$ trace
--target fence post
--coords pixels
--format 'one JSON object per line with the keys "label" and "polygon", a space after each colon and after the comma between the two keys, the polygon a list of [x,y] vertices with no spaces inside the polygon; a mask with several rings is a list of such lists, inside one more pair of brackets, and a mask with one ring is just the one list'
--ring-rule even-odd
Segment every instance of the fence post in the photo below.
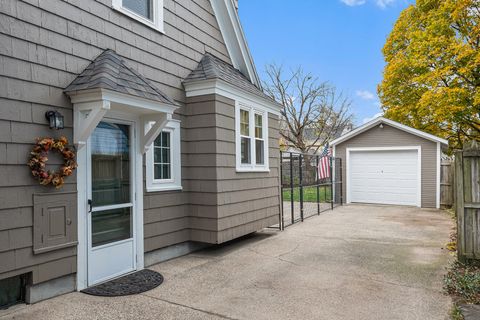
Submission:
{"label": "fence post", "polygon": [[464,201],[463,188],[463,155],[462,151],[455,152],[455,173],[456,177],[455,186],[455,199],[457,218],[457,254],[459,259],[462,260],[465,253],[465,249],[464,244],[465,244],[464,237],[465,230],[464,229],[464,207],[463,205]]}
{"label": "fence post", "polygon": [[299,157],[299,182],[300,200],[300,214],[301,220],[303,223],[304,219],[304,215],[303,200],[303,185],[302,166],[302,162],[303,154],[300,154]]}
{"label": "fence post", "polygon": [[441,169],[440,192],[440,206],[442,209],[449,208],[454,208],[454,170],[455,168],[452,160],[447,159],[441,161]]}
{"label": "fence post", "polygon": [[280,161],[279,165],[280,169],[280,193],[281,211],[279,217],[279,226],[280,230],[284,230],[283,222],[284,218],[284,214],[283,195],[283,153],[280,149]]}
{"label": "fence post", "polygon": [[318,171],[319,165],[319,157],[320,156],[316,155],[316,165],[317,169],[316,174],[316,187],[317,205],[317,214],[320,215],[320,189],[319,182],[320,184]]}
{"label": "fence post", "polygon": [[291,151],[290,153],[290,189],[291,197],[290,195],[291,213],[291,219],[292,225],[294,222],[294,189],[293,184],[294,186],[293,177],[293,155]]}
{"label": "fence post", "polygon": [[470,259],[480,259],[480,232],[478,224],[480,209],[480,147],[476,141],[470,141],[464,144],[464,150],[455,153],[455,193],[456,197],[455,201],[457,217],[457,228],[458,232],[457,241],[457,246],[458,260],[463,261]]}

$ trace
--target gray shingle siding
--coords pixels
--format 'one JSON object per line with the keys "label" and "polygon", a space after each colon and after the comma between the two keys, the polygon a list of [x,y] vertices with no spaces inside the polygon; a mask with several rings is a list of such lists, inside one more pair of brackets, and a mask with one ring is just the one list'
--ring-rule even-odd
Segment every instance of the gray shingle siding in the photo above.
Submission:
{"label": "gray shingle siding", "polygon": [[[58,0],[24,1],[0,1],[0,223],[0,238],[9,240],[0,249],[0,278],[31,271],[35,283],[76,272],[76,248],[68,248],[33,256],[31,237],[23,237],[24,234],[32,234],[33,214],[33,193],[58,192],[38,185],[30,176],[26,162],[35,137],[65,135],[72,141],[72,105],[63,91],[92,61],[106,49],[112,49],[136,72],[144,77],[157,88],[181,105],[185,103],[185,94],[181,82],[196,66],[206,51],[212,52],[230,63],[230,59],[208,0],[164,0],[164,35],[112,9],[110,0]],[[188,219],[188,180],[184,180],[184,192],[145,193],[145,250],[152,250],[190,239],[190,232],[186,223]],[[59,110],[65,117],[65,129],[58,132],[49,129],[44,116],[46,110]],[[63,191],[76,191],[76,180],[75,176],[67,178]],[[175,117],[183,120],[184,107],[180,107]]]}
{"label": "gray shingle siding", "polygon": [[[65,135],[72,142],[73,118],[72,105],[64,92],[65,88],[84,71],[85,82],[79,81],[73,85],[91,84],[86,78],[102,75],[96,86],[119,90],[128,85],[111,76],[110,70],[88,74],[91,70],[86,68],[107,49],[112,49],[122,59],[109,59],[108,64],[116,71],[123,70],[137,95],[181,105],[173,117],[181,120],[182,180],[183,191],[144,192],[144,246],[146,252],[189,240],[219,243],[276,223],[278,219],[278,118],[270,114],[270,173],[235,173],[234,109],[232,100],[217,96],[186,99],[182,81],[195,69],[207,51],[223,63],[222,68],[233,68],[211,6],[208,0],[164,0],[164,35],[111,8],[111,0],[13,0],[0,2],[0,259],[0,279],[30,271],[34,284],[77,272],[76,247],[71,247],[33,255],[33,195],[37,193],[56,193],[77,190],[76,176],[69,177],[61,191],[43,187],[33,180],[26,165],[28,155],[36,137]],[[60,111],[65,117],[65,129],[58,132],[50,130],[45,119],[45,112],[53,109]],[[232,82],[241,79],[245,90],[260,90],[235,73]],[[75,90],[92,88],[87,85],[70,89]]]}
{"label": "gray shingle siding", "polygon": [[[202,153],[201,149],[192,155],[192,161],[195,165],[189,168],[188,177],[195,180],[194,184],[197,189],[191,197],[192,213],[195,217],[192,222],[192,240],[216,243],[221,243],[278,223],[279,205],[279,146],[278,117],[269,113],[269,158],[270,172],[262,173],[236,172],[235,153],[235,135],[234,126],[235,102],[230,99],[216,95],[209,95],[192,98],[188,98],[187,109],[197,115],[208,114],[215,115],[215,122],[208,127],[201,128],[194,137],[195,141],[201,141],[209,145],[214,150],[214,154]],[[210,139],[211,132],[215,132],[216,139]]]}

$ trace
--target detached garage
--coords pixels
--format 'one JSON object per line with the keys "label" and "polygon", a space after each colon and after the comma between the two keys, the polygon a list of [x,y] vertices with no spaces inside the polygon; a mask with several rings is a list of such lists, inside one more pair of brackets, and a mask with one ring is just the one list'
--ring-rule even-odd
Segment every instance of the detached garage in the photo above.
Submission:
{"label": "detached garage", "polygon": [[427,208],[440,208],[440,172],[441,150],[446,147],[448,142],[443,139],[385,118],[379,117],[346,134],[331,142],[334,156],[342,159],[342,183],[344,199],[347,203],[368,203],[415,206]]}

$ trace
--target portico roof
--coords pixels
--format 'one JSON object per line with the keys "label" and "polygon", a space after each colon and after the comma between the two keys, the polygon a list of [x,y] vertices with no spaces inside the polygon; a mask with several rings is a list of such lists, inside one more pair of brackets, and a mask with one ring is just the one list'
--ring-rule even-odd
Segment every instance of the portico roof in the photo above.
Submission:
{"label": "portico roof", "polygon": [[94,59],[86,69],[80,73],[64,91],[69,95],[75,94],[83,91],[95,89],[105,89],[120,93],[125,94],[166,104],[175,105],[173,100],[132,68],[113,50],[107,49]]}
{"label": "portico roof", "polygon": [[70,98],[74,106],[74,144],[79,148],[83,147],[95,128],[109,111],[122,112],[137,116],[143,123],[140,149],[145,153],[155,138],[171,118],[173,113],[179,106],[168,96],[132,68],[116,53],[112,49],[107,49],[94,59],[72,82],[64,91]]}

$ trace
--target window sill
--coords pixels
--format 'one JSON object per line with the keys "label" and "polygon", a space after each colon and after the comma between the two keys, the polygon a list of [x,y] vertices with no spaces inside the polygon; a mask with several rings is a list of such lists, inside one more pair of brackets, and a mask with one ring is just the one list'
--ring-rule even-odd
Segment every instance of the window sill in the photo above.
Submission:
{"label": "window sill", "polygon": [[249,172],[263,172],[267,173],[270,172],[269,168],[263,168],[265,167],[260,168],[244,167],[237,167],[236,170],[236,172],[240,173]]}
{"label": "window sill", "polygon": [[147,192],[152,192],[171,191],[180,191],[184,188],[182,186],[174,185],[163,185],[165,186],[157,185],[153,186],[147,186],[146,189]]}
{"label": "window sill", "polygon": [[149,20],[121,6],[114,5],[113,8],[114,9],[119,12],[143,24],[148,27],[153,29],[163,34],[165,34],[165,32],[163,26],[163,20],[159,23],[157,24],[152,21]]}

